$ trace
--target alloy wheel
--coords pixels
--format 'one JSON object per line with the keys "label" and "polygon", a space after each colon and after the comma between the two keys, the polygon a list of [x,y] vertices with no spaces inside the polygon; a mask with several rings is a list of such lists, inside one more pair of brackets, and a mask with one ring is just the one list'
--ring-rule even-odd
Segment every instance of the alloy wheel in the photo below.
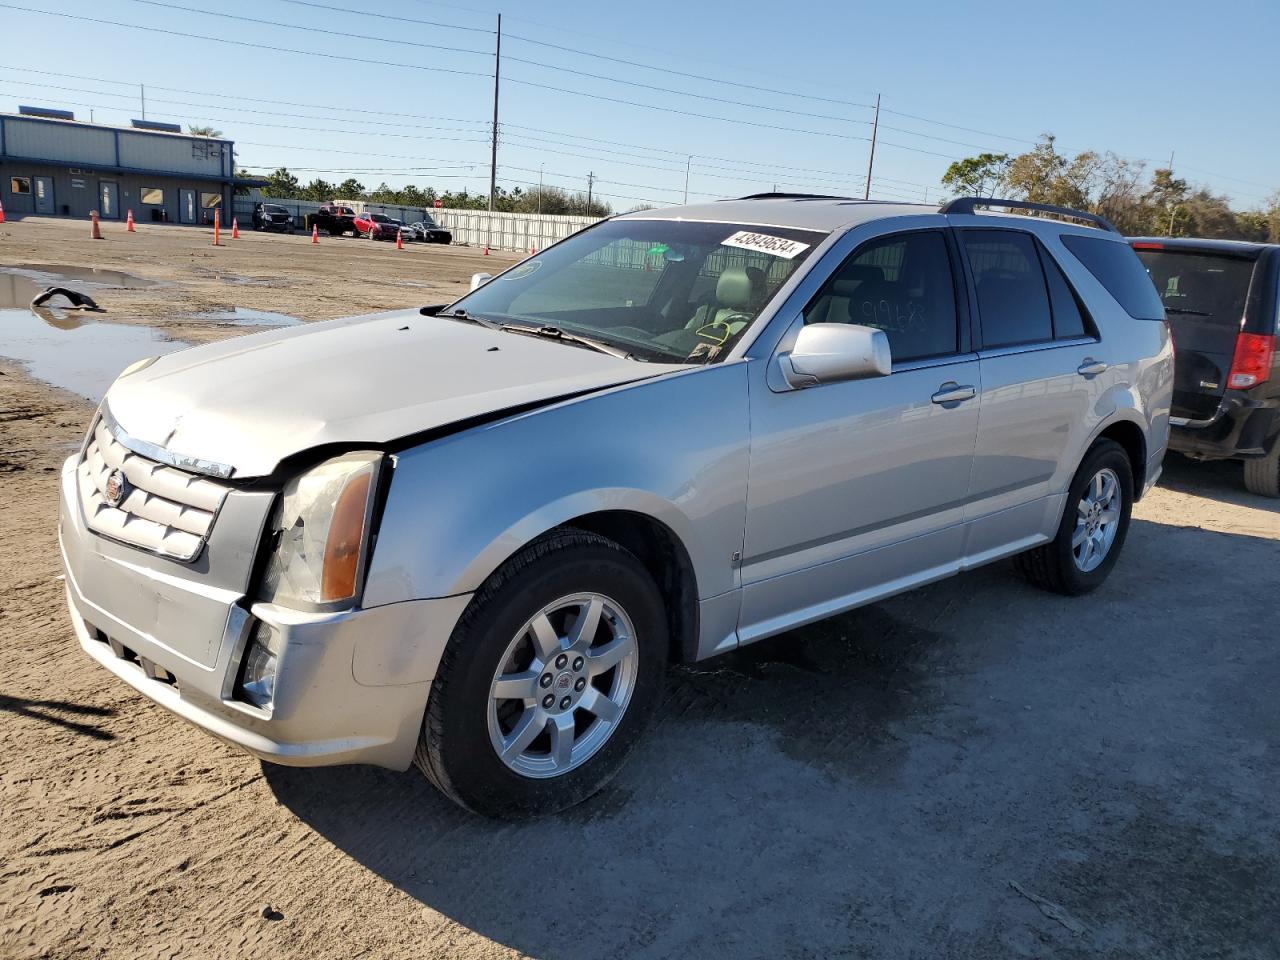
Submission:
{"label": "alloy wheel", "polygon": [[638,650],[633,623],[618,603],[596,592],[562,597],[537,612],[515,635],[506,648],[492,681],[488,707],[488,731],[493,749],[505,765],[518,774],[533,778],[558,777],[582,765],[603,746],[619,725],[635,687],[638,669]]}
{"label": "alloy wheel", "polygon": [[1120,526],[1122,499],[1119,478],[1111,468],[1105,466],[1094,475],[1086,486],[1077,506],[1077,520],[1071,543],[1075,564],[1080,571],[1087,573],[1097,568],[1106,558],[1114,542]]}

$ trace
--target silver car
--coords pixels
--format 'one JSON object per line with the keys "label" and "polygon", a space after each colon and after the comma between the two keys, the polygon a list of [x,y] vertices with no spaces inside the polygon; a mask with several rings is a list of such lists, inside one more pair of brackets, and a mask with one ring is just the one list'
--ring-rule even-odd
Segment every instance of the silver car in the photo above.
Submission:
{"label": "silver car", "polygon": [[1086,594],[1104,581],[1122,550],[1133,502],[1156,481],[1166,446],[1173,366],[1162,306],[1132,249],[1099,217],[1040,206],[1031,217],[989,211],[994,201],[957,200],[938,208],[775,194],[611,218],[523,261],[450,305],[324,322],[195,348],[129,367],[108,391],[82,446],[63,467],[60,532],[71,621],[86,654],[170,711],[265,760],[300,765],[364,762],[401,770],[414,763],[457,803],[488,815],[518,818],[560,809],[592,795],[617,769],[655,711],[667,662],[698,660],[1013,554],[1030,581],[1061,594]]}

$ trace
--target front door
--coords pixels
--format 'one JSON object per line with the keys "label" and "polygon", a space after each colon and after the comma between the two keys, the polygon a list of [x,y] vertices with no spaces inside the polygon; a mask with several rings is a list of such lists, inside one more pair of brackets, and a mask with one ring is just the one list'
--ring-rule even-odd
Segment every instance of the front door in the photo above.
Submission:
{"label": "front door", "polygon": [[804,323],[856,323],[885,329],[893,356],[891,375],[787,391],[762,375],[751,383],[751,449],[746,530],[741,568],[743,594],[738,637],[745,643],[849,608],[878,595],[956,572],[963,547],[963,516],[978,424],[979,362],[968,345],[967,311],[956,295],[957,254],[947,231],[939,229],[890,234],[864,242],[838,267],[803,311]]}
{"label": "front door", "polygon": [[53,190],[53,181],[51,177],[37,176],[34,181],[34,188],[35,198],[34,205],[36,214],[52,215],[56,212]]}
{"label": "front door", "polygon": [[196,191],[192,189],[182,189],[180,192],[180,220],[184,223],[197,223]]}
{"label": "front door", "polygon": [[99,214],[101,219],[119,219],[119,212],[118,183],[114,181],[99,181]]}

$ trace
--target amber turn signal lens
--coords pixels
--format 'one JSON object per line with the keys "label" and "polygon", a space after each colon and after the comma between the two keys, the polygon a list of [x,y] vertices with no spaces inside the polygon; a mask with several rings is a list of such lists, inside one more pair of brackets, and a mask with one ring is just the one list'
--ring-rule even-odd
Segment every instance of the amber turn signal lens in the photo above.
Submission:
{"label": "amber turn signal lens", "polygon": [[326,602],[350,599],[355,595],[372,478],[371,472],[365,471],[358,474],[345,486],[336,503],[325,545],[321,585],[321,600]]}

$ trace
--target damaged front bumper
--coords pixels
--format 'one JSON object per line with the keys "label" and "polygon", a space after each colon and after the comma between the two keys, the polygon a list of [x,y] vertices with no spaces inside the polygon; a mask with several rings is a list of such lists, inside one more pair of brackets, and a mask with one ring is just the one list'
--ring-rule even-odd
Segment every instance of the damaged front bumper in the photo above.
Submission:
{"label": "damaged front bumper", "polygon": [[[435,667],[470,596],[408,601],[364,609],[315,613],[250,600],[241,584],[217,583],[209,571],[228,555],[227,537],[248,532],[215,529],[202,562],[188,566],[100,536],[85,527],[76,494],[76,457],[63,468],[59,536],[70,616],[80,645],[88,655],[145,696],[214,735],[268,761],[302,766],[360,762],[404,770],[411,763]],[[263,707],[248,702],[236,691],[242,662],[251,640],[268,636],[275,656],[274,695]],[[252,564],[254,537],[234,550],[247,571]]]}

